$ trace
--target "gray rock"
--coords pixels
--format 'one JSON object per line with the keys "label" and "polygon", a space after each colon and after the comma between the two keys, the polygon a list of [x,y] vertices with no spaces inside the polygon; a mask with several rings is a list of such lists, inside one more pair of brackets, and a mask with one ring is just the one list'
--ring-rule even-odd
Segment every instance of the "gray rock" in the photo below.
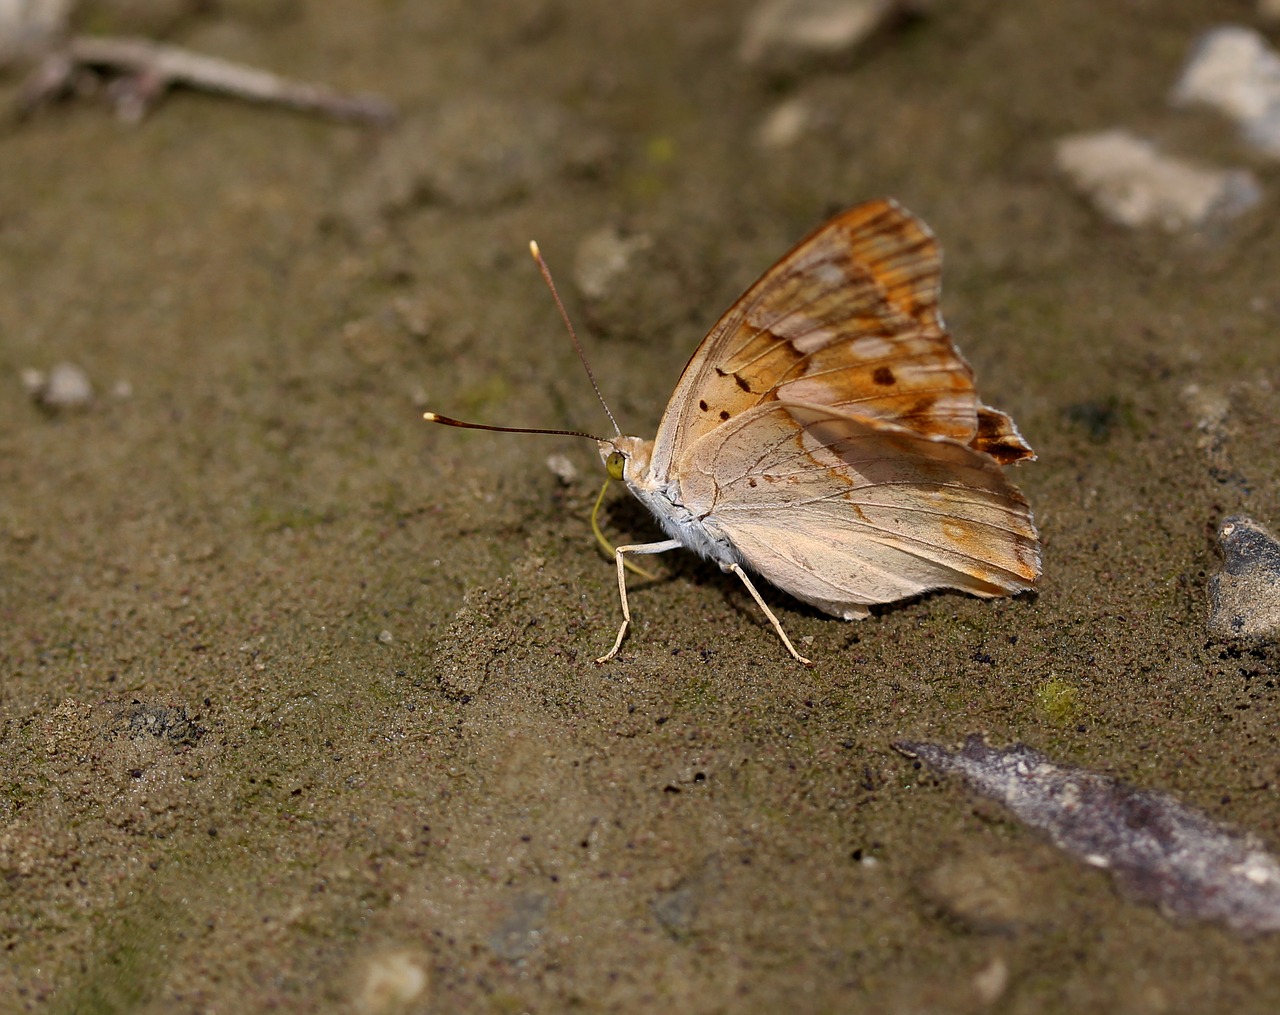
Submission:
{"label": "gray rock", "polygon": [[1246,516],[1233,516],[1224,520],[1218,529],[1219,543],[1224,559],[1224,570],[1211,577],[1209,586],[1212,605],[1209,623],[1211,633],[1224,637],[1270,638],[1280,634],[1280,540],[1265,527]]}
{"label": "gray rock", "polygon": [[1178,918],[1220,922],[1245,934],[1280,931],[1280,863],[1255,837],[1227,829],[1167,794],[1142,790],[1081,768],[1059,765],[1024,744],[996,750],[975,734],[956,753],[934,743],[898,743],[895,748],[943,773],[960,775],[979,792],[1002,803],[1026,824],[1046,832],[1054,845],[1090,865],[1111,871],[1122,889],[1136,899],[1157,905],[1163,911]]}
{"label": "gray rock", "polygon": [[510,961],[516,961],[525,957],[537,947],[541,936],[541,931],[550,903],[547,895],[537,892],[525,892],[515,897],[501,922],[489,937],[489,946],[498,957]]}
{"label": "gray rock", "polygon": [[723,875],[720,857],[713,855],[706,858],[697,869],[670,888],[656,893],[651,904],[652,912],[658,923],[675,938],[681,938],[691,933],[695,928],[695,922],[706,901],[721,890],[723,885]]}

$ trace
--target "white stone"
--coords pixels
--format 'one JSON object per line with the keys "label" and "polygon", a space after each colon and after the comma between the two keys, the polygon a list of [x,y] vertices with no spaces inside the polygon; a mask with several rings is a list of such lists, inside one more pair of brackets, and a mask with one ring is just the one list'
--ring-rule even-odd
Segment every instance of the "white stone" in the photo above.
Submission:
{"label": "white stone", "polygon": [[748,64],[772,66],[784,65],[798,58],[829,56],[849,51],[868,37],[902,6],[898,0],[763,0],[748,17],[739,50],[740,58]]}
{"label": "white stone", "polygon": [[1260,200],[1261,192],[1253,175],[1246,170],[1205,168],[1163,153],[1150,142],[1118,129],[1096,133],[1070,136],[1057,142],[1056,159],[1058,166],[1107,218],[1129,227],[1158,226],[1170,232],[1203,225],[1212,220],[1237,217]]}
{"label": "white stone", "polygon": [[783,101],[767,114],[758,131],[757,138],[763,148],[776,150],[789,147],[801,137],[812,121],[812,113],[807,103],[799,97]]}
{"label": "white stone", "polygon": [[20,380],[24,390],[29,396],[38,399],[44,387],[46,380],[46,375],[41,371],[35,368],[23,368],[20,372]]}
{"label": "white stone", "polygon": [[22,376],[24,387],[40,404],[54,410],[77,409],[87,406],[93,400],[93,388],[86,373],[74,364],[63,362],[54,366],[47,376],[36,370],[24,370]]}
{"label": "white stone", "polygon": [[378,1015],[400,1011],[423,994],[429,982],[424,962],[415,954],[403,951],[392,951],[369,958],[365,964],[355,996],[353,1008],[361,1015]]}
{"label": "white stone", "polygon": [[634,256],[652,247],[652,238],[644,233],[624,237],[615,227],[607,226],[588,235],[579,245],[574,257],[573,278],[580,292],[589,299],[601,299],[609,293],[615,281],[626,273]]}
{"label": "white stone", "polygon": [[564,486],[569,486],[578,479],[578,470],[575,464],[565,455],[561,453],[554,453],[547,456],[545,463],[547,467]]}
{"label": "white stone", "polygon": [[1221,26],[1200,36],[1172,93],[1172,102],[1181,105],[1202,105],[1215,109],[1236,122],[1248,142],[1269,155],[1280,157],[1280,57],[1257,31],[1239,26]]}
{"label": "white stone", "polygon": [[994,956],[983,968],[973,975],[972,982],[974,990],[981,1004],[986,1005],[994,1004],[1005,992],[1009,983],[1010,975],[1007,963],[999,956]]}

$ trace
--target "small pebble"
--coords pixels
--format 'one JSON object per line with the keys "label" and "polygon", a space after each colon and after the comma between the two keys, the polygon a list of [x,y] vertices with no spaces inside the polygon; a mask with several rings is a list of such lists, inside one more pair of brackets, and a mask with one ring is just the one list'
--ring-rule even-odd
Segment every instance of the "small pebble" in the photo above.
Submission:
{"label": "small pebble", "polygon": [[1009,984],[1010,972],[1007,964],[1003,958],[996,956],[972,977],[972,982],[975,994],[982,1005],[992,1005],[1001,998]]}
{"label": "small pebble", "polygon": [[1056,164],[1108,219],[1129,227],[1158,226],[1171,233],[1221,220],[1233,219],[1258,203],[1262,195],[1256,179],[1248,170],[1204,168],[1162,153],[1153,144],[1121,129],[1071,136],[1059,140],[1056,150]]}
{"label": "small pebble", "polygon": [[788,148],[801,138],[813,119],[812,111],[803,99],[793,98],[781,102],[768,113],[757,131],[757,140],[761,147],[771,150],[778,150]]}
{"label": "small pebble", "polygon": [[1259,33],[1246,27],[1229,25],[1212,29],[1199,38],[1173,91],[1172,100],[1177,105],[1203,105],[1215,109],[1236,122],[1248,143],[1268,155],[1280,158],[1280,57]]}
{"label": "small pebble", "polygon": [[428,976],[422,960],[413,954],[401,951],[393,951],[371,957],[358,977],[359,985],[354,999],[354,1009],[362,1015],[382,1015],[399,1011],[420,997],[428,985]]}
{"label": "small pebble", "polygon": [[748,15],[739,49],[739,56],[745,63],[772,71],[794,70],[797,66],[819,59],[843,55],[855,49],[904,7],[902,0],[764,0]]}
{"label": "small pebble", "polygon": [[1280,540],[1261,524],[1245,516],[1232,516],[1223,521],[1218,531],[1219,543],[1224,559],[1224,570],[1211,577],[1209,586],[1212,605],[1209,626],[1211,633],[1226,637],[1270,638],[1280,634]]}
{"label": "small pebble", "polygon": [[54,411],[81,409],[89,405],[93,398],[93,388],[86,373],[79,366],[64,362],[55,365],[47,375],[40,371],[32,369],[23,370],[21,377],[24,388],[39,405]]}
{"label": "small pebble", "polygon": [[554,453],[547,456],[545,463],[550,470],[564,486],[571,486],[578,478],[578,470],[575,464],[565,455],[561,453]]}
{"label": "small pebble", "polygon": [[985,853],[969,849],[945,859],[927,874],[921,886],[923,894],[949,918],[973,933],[1011,936],[1026,928],[1041,923],[1045,917],[1041,909],[1043,889],[1015,857],[1004,853]]}
{"label": "small pebble", "polygon": [[578,289],[586,298],[599,300],[607,296],[615,283],[626,275],[636,255],[652,247],[652,238],[644,232],[626,237],[613,226],[607,226],[587,235],[578,246],[573,262],[573,278]]}
{"label": "small pebble", "polygon": [[673,887],[656,893],[651,903],[651,911],[656,921],[675,938],[683,938],[694,930],[699,911],[722,887],[723,881],[722,865],[718,857],[710,856],[699,867]]}
{"label": "small pebble", "polygon": [[542,933],[542,928],[550,906],[550,899],[544,893],[529,891],[518,895],[512,900],[505,917],[489,937],[489,946],[498,957],[510,961],[516,961],[525,957],[538,946]]}

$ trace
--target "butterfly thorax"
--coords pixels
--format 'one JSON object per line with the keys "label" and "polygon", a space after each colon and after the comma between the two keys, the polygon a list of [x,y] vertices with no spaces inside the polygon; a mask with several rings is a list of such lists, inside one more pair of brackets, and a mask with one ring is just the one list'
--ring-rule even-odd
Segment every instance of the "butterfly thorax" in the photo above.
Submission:
{"label": "butterfly thorax", "polygon": [[[609,469],[609,458],[616,453],[623,457],[621,478],[635,497],[650,510],[666,533],[690,550],[722,564],[743,563],[740,555],[725,535],[708,519],[693,512],[684,504],[677,481],[669,477],[654,475],[651,464],[654,441],[632,436],[623,436],[599,444],[601,458]],[[619,478],[611,467],[610,474]]]}

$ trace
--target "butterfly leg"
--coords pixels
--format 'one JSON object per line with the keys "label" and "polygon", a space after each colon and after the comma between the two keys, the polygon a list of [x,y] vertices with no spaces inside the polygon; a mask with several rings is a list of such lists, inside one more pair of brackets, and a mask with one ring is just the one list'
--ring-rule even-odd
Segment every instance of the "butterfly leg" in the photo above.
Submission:
{"label": "butterfly leg", "polygon": [[811,660],[799,654],[786,634],[777,618],[764,601],[743,569],[737,563],[721,564],[724,570],[733,572],[740,578],[758,605],[771,623],[787,649],[796,660],[805,665],[813,665]]}
{"label": "butterfly leg", "polygon": [[615,551],[615,559],[617,567],[618,585],[623,616],[623,620],[612,648],[604,656],[597,658],[596,663],[606,662],[617,654],[630,623],[630,616],[626,590],[624,553],[647,554],[659,553],[678,548],[682,545],[678,540],[671,539],[660,542],[618,546]]}

